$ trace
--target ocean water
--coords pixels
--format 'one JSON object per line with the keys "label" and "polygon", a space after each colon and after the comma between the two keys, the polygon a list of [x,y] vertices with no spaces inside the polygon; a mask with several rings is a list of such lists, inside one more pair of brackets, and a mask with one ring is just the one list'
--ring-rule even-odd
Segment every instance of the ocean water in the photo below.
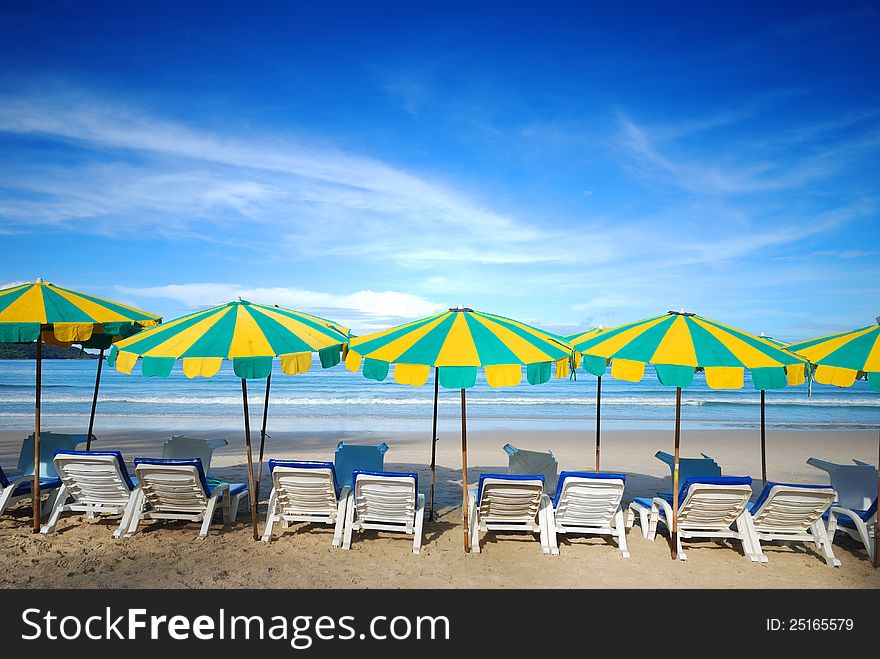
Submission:
{"label": "ocean water", "polygon": [[[309,373],[293,376],[283,375],[276,361],[271,385],[269,430],[340,430],[347,431],[423,429],[431,424],[433,377],[422,388],[394,383],[393,370],[386,382],[378,383],[346,370],[343,364],[324,371],[317,362]],[[130,376],[104,366],[95,428],[213,429],[242,427],[241,385],[226,362],[220,372],[211,379],[186,379],[178,364],[169,378],[143,378],[137,368]],[[579,371],[576,380],[560,379],[539,386],[523,385],[492,390],[480,372],[476,386],[466,392],[469,428],[593,428],[595,423],[596,378]],[[860,429],[880,426],[880,397],[861,380],[847,390],[813,383],[811,396],[806,385],[767,392],[767,427],[818,429]],[[675,389],[660,385],[650,365],[642,382],[633,383],[602,377],[602,409],[603,429],[669,428],[674,420]],[[43,428],[87,428],[97,360],[49,360],[43,364]],[[682,391],[682,418],[686,428],[755,428],[759,422],[759,393],[752,388],[746,372],[746,386],[741,390],[710,390],[699,373],[693,386]],[[0,363],[0,429],[29,429],[33,425],[35,362],[3,359]],[[440,389],[439,420],[441,430],[454,430],[460,422],[460,391]],[[252,427],[258,427],[262,410],[265,381],[248,381]]]}

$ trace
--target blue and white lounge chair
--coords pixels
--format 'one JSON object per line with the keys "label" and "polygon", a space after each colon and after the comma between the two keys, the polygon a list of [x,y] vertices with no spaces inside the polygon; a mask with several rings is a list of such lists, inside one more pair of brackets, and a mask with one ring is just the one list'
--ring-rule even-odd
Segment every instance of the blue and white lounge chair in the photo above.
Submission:
{"label": "blue and white lounge chair", "polygon": [[53,533],[62,512],[85,512],[90,519],[100,512],[123,516],[119,527],[114,533],[114,537],[120,537],[125,531],[131,519],[125,515],[137,485],[130,477],[120,451],[57,451],[54,460],[54,466],[61,479],[62,484],[47,522],[41,529],[41,534]]}
{"label": "blue and white lounge chair", "polygon": [[131,521],[124,535],[129,536],[136,532],[140,522],[145,519],[169,519],[202,522],[199,537],[206,538],[218,503],[222,506],[224,523],[234,522],[242,499],[247,499],[248,492],[246,483],[226,483],[206,478],[200,458],[181,460],[146,458],[136,458],[134,461],[138,487],[130,501],[131,511],[126,513]]}
{"label": "blue and white lounge chair", "polygon": [[268,501],[267,522],[261,541],[268,542],[272,539],[273,525],[280,521],[285,529],[290,522],[305,522],[327,524],[334,526],[332,546],[337,547],[341,544],[348,496],[351,489],[348,485],[340,489],[333,463],[272,459],[268,463],[273,485]]}
{"label": "blue and white lounge chair", "polygon": [[560,473],[556,493],[546,517],[551,553],[555,555],[559,553],[557,542],[557,534],[611,535],[617,538],[618,546],[623,558],[629,558],[626,541],[624,517],[621,504],[626,478],[624,474],[588,472],[572,472],[564,471]]}
{"label": "blue and white lounge chair", "polygon": [[862,543],[867,550],[869,560],[873,561],[877,550],[875,536],[874,527],[877,523],[878,500],[875,498],[869,507],[863,510],[848,509],[837,505],[831,505],[828,516],[828,531],[833,536],[835,532],[839,531]]}
{"label": "blue and white lounge chair", "polygon": [[[745,556],[755,562],[762,562],[760,551],[752,526],[747,506],[752,493],[750,477],[729,477],[720,476],[690,478],[680,487],[676,551],[679,561],[687,559],[682,547],[682,539],[699,538],[733,539],[741,541]],[[648,529],[644,536],[653,541],[656,535],[658,523],[662,523],[671,530],[673,514],[672,501],[659,496],[652,498],[636,498],[630,505],[626,515],[626,527],[632,527],[634,514],[638,513],[643,526],[647,521]]]}
{"label": "blue and white lounge chair", "polygon": [[827,532],[823,518],[835,499],[836,493],[833,488],[825,486],[793,484],[787,484],[768,482],[754,503],[749,504],[748,508],[757,540],[756,553],[763,555],[760,543],[773,541],[798,542],[813,542],[822,553],[827,564],[838,568],[841,563],[833,554],[830,537]]}
{"label": "blue and white lounge chair", "polygon": [[340,487],[352,486],[352,475],[355,470],[379,472],[384,471],[384,456],[388,449],[388,445],[384,442],[377,445],[364,445],[346,444],[340,440],[335,451],[334,464]]}
{"label": "blue and white lounge chair", "polygon": [[471,553],[480,553],[479,537],[480,531],[519,531],[539,534],[543,554],[552,554],[548,531],[547,515],[552,507],[551,498],[543,493],[543,475],[480,474],[479,485],[468,493],[468,516],[471,539]]}
{"label": "blue and white lounge chair", "polygon": [[[0,515],[4,514],[7,508],[25,499],[31,500],[33,481],[33,471],[29,474],[8,477],[0,467]],[[41,509],[44,514],[53,506],[61,484],[60,479],[56,478],[40,477],[40,484],[41,493],[48,493],[48,499]]]}
{"label": "blue and white lounge chair", "polygon": [[425,502],[425,496],[418,493],[418,476],[414,473],[378,472],[354,470],[353,475],[354,484],[346,505],[344,534],[342,548],[350,549],[353,532],[368,529],[401,532],[413,535],[413,554],[419,554],[421,549]]}

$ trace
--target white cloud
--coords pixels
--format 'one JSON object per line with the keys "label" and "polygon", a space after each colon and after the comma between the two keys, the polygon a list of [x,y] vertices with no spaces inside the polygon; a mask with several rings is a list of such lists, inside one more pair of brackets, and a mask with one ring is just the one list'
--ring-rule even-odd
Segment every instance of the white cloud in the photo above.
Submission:
{"label": "white cloud", "polygon": [[446,307],[420,296],[391,290],[381,291],[363,290],[348,294],[340,295],[287,287],[250,287],[233,284],[211,283],[187,283],[142,288],[116,287],[119,292],[141,298],[162,298],[176,301],[190,308],[204,308],[221,304],[240,298],[248,301],[282,306],[330,318],[359,332],[372,331],[443,311]]}

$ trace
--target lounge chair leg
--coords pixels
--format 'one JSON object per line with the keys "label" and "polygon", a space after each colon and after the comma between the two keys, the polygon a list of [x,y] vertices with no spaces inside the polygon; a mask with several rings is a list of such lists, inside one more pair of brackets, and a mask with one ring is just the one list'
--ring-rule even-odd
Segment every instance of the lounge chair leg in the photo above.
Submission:
{"label": "lounge chair leg", "polygon": [[811,530],[812,534],[817,545],[822,552],[827,564],[834,567],[841,567],[841,561],[834,556],[830,539],[825,528],[823,521],[820,519],[812,525]]}
{"label": "lounge chair leg", "polygon": [[630,554],[628,550],[625,531],[626,527],[624,520],[624,513],[619,508],[615,516],[615,528],[617,535],[619,549],[623,558],[629,558]]}
{"label": "lounge chair leg", "polygon": [[144,519],[145,497],[143,491],[138,487],[133,493],[133,498],[130,498],[129,503],[132,507],[129,523],[124,528],[121,524],[117,532],[121,532],[121,536],[128,537],[132,535],[137,531],[140,521]]}
{"label": "lounge chair leg", "polygon": [[[769,559],[763,552],[761,548],[760,539],[752,517],[748,511],[744,511],[740,517],[743,518],[744,534],[742,534],[744,551],[747,552],[748,556],[753,562],[768,563]],[[740,523],[738,517],[737,524],[737,530],[740,531]]]}
{"label": "lounge chair leg", "polygon": [[263,533],[261,537],[261,541],[269,543],[272,538],[273,525],[277,518],[277,515],[275,509],[276,497],[277,497],[275,489],[273,488],[270,494],[267,511],[266,524]]}
{"label": "lounge chair leg", "polygon": [[344,486],[339,496],[339,500],[337,505],[336,518],[334,528],[334,533],[332,543],[332,547],[339,547],[342,541],[349,498],[350,486]]}
{"label": "lounge chair leg", "polygon": [[[225,505],[228,506],[229,497],[229,487],[227,483],[216,488],[207,503],[198,537],[202,540],[206,538],[215,513],[218,500],[225,501]],[[227,517],[227,510],[224,510],[224,522]]]}
{"label": "lounge chair leg", "polygon": [[348,501],[346,505],[345,523],[343,537],[342,548],[350,551],[353,528],[356,504],[353,491],[351,491],[348,496]]}
{"label": "lounge chair leg", "polygon": [[471,553],[480,553],[479,536],[478,511],[476,505],[476,494],[473,492],[469,492],[468,497],[468,511],[467,511],[469,526],[471,533]]}
{"label": "lounge chair leg", "polygon": [[552,552],[549,537],[548,505],[552,508],[552,503],[547,495],[542,495],[541,500],[539,505],[538,516],[542,554],[551,556]]}
{"label": "lounge chair leg", "polygon": [[67,491],[66,486],[62,484],[57,493],[46,524],[40,528],[40,534],[48,534],[54,532],[59,516],[62,511],[63,505],[67,498]]}
{"label": "lounge chair leg", "polygon": [[417,501],[417,506],[415,512],[414,528],[413,551],[414,554],[419,554],[421,546],[425,508],[425,498],[424,494],[418,494]]}

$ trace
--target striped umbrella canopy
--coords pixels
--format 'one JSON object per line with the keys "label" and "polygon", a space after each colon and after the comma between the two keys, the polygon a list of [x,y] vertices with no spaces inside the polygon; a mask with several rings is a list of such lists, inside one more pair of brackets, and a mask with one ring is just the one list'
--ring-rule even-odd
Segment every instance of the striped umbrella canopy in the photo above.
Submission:
{"label": "striped umbrella canopy", "polygon": [[218,372],[224,359],[231,359],[234,372],[241,380],[248,468],[248,478],[254,539],[257,540],[256,511],[258,492],[254,486],[246,379],[267,379],[260,449],[260,467],[261,471],[268,407],[270,378],[274,356],[280,358],[282,372],[289,375],[306,372],[312,367],[312,352],[318,351],[322,367],[327,368],[340,363],[340,350],[348,340],[348,328],[319,317],[278,307],[239,300],[181,317],[119,342],[112,347],[107,363],[121,372],[130,374],[140,357],[142,374],[147,377],[168,377],[176,360],[181,359],[184,374],[189,378],[213,376]]}
{"label": "striped umbrella canopy", "polygon": [[[880,392],[880,317],[877,317],[876,324],[845,332],[825,336],[789,345],[789,349],[806,358],[815,368],[813,375],[814,380],[820,383],[844,387],[852,386],[856,379],[866,378],[871,391]],[[873,561],[875,568],[880,566],[880,526],[875,515]],[[880,499],[880,448],[878,448],[878,499]]]}
{"label": "striped umbrella canopy", "polygon": [[673,477],[673,496],[672,551],[675,558],[677,543],[678,475],[680,429],[681,389],[692,385],[696,369],[703,369],[708,387],[718,389],[735,389],[744,387],[744,371],[749,368],[754,387],[760,390],[780,388],[804,383],[806,362],[787,350],[780,348],[757,336],[682,310],[619,326],[580,343],[584,369],[596,375],[604,373],[608,360],[611,360],[611,373],[614,378],[632,381],[642,380],[647,362],[653,365],[661,384],[676,387],[675,449]]}
{"label": "striped umbrella canopy", "polygon": [[474,386],[478,368],[483,367],[488,385],[495,387],[512,386],[521,383],[524,365],[528,384],[542,384],[549,380],[554,369],[557,378],[568,377],[572,358],[571,346],[560,337],[512,319],[459,306],[426,318],[378,332],[351,339],[345,365],[350,371],[361,369],[365,377],[382,382],[388,375],[390,363],[394,363],[394,381],[419,387],[427,381],[433,366],[435,371],[434,390],[434,430],[432,442],[432,461],[431,508],[432,512],[436,460],[438,386],[460,389],[462,409],[462,484],[464,520],[464,548],[468,551],[466,406],[466,389]]}
{"label": "striped umbrella canopy", "polygon": [[39,456],[40,428],[42,343],[63,346],[76,344],[101,350],[86,442],[90,449],[104,351],[114,340],[134,334],[141,329],[159,324],[162,317],[117,302],[60,287],[39,279],[31,283],[26,283],[0,290],[0,342],[28,343],[36,341],[36,363],[33,506],[33,532],[39,532],[40,506],[40,461]]}
{"label": "striped umbrella canopy", "polygon": [[[586,331],[565,336],[565,339],[573,346],[577,361],[579,361],[583,347],[590,340],[607,330],[601,325]],[[605,369],[603,368],[601,373],[597,374],[596,424],[595,451],[595,468],[597,472],[600,471],[600,442],[601,420],[601,387],[602,375]]]}

